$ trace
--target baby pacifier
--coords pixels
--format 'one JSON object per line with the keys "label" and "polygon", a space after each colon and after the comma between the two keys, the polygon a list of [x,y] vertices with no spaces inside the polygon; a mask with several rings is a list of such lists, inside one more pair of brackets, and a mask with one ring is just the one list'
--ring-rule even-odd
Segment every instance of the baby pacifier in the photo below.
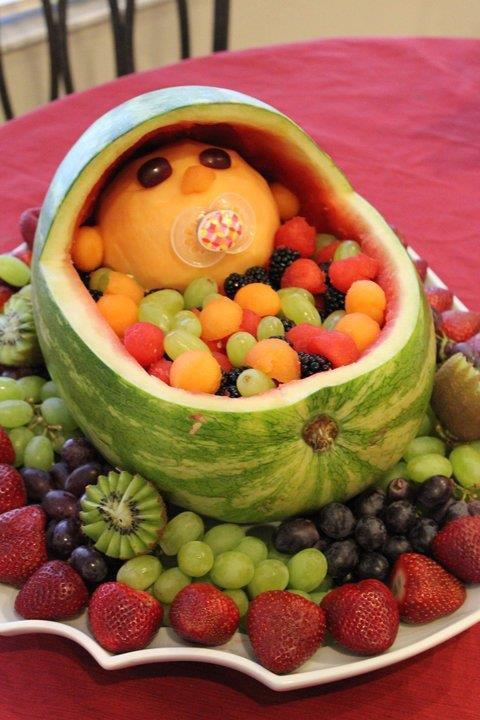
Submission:
{"label": "baby pacifier", "polygon": [[238,254],[246,250],[252,243],[255,233],[255,214],[249,203],[241,196],[235,193],[225,193],[217,198],[206,208],[196,207],[188,208],[178,215],[172,227],[170,240],[173,249],[180,260],[193,267],[210,267],[218,263],[225,255]]}

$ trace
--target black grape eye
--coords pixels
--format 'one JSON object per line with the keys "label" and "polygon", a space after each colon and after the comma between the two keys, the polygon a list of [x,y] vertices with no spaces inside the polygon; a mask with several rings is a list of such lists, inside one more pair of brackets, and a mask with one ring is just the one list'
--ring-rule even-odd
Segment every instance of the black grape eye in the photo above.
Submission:
{"label": "black grape eye", "polygon": [[168,160],[162,157],[156,157],[147,161],[141,165],[137,172],[137,178],[141,185],[146,188],[151,188],[165,181],[172,173],[172,168]]}
{"label": "black grape eye", "polygon": [[205,166],[214,169],[228,169],[231,165],[231,159],[228,153],[224,149],[212,147],[202,151],[199,156],[200,163]]}

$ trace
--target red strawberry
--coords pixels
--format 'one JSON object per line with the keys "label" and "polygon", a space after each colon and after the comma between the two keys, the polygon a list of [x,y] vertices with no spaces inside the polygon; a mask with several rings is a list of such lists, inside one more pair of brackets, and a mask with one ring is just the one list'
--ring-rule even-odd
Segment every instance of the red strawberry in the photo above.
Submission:
{"label": "red strawberry", "polygon": [[313,260],[305,258],[301,258],[296,260],[287,267],[282,276],[281,283],[281,288],[296,287],[304,288],[313,294],[317,294],[325,292],[326,288],[325,279],[325,274]]}
{"label": "red strawberry", "polygon": [[364,655],[371,655],[383,652],[389,648],[395,640],[399,626],[399,613],[397,605],[391,591],[380,581],[373,579],[369,579],[356,583],[349,583],[332,590],[322,599],[321,606],[326,614],[327,628],[337,642],[352,651]]}
{"label": "red strawberry", "polygon": [[170,609],[169,619],[171,626],[180,637],[188,641],[210,646],[216,646],[226,643],[237,630],[240,618],[238,608],[231,598],[225,595],[211,584],[205,583],[195,583],[185,587],[175,596]]}
{"label": "red strawberry", "polygon": [[308,224],[305,218],[297,216],[288,220],[279,227],[275,235],[274,242],[275,248],[286,247],[298,251],[303,258],[311,257],[315,249],[315,243],[316,231],[314,227]]}
{"label": "red strawberry", "polygon": [[53,560],[42,565],[27,581],[18,594],[15,601],[15,610],[23,617],[27,619],[57,620],[71,618],[78,614],[88,601],[88,591],[82,579],[68,563],[58,560]]}
{"label": "red strawberry", "polygon": [[425,623],[450,614],[459,608],[465,600],[466,594],[464,586],[453,576],[433,560],[423,555],[416,553],[404,553],[398,557],[392,570],[390,581],[390,587],[394,596],[398,602],[401,620],[411,623]]}
{"label": "red strawberry", "polygon": [[423,258],[413,259],[413,263],[421,280],[423,281],[425,280],[428,268],[428,264]]}
{"label": "red strawberry", "polygon": [[480,312],[455,310],[450,310],[442,312],[440,329],[447,337],[456,342],[462,342],[467,340],[480,331]]}
{"label": "red strawberry", "polygon": [[15,451],[12,443],[5,429],[0,427],[0,463],[5,463],[10,465],[14,463],[15,457]]}
{"label": "red strawberry", "polygon": [[34,207],[26,210],[21,214],[19,223],[20,225],[20,231],[24,241],[31,248],[33,247],[33,243],[41,207]]}
{"label": "red strawberry", "polygon": [[46,515],[40,507],[33,505],[12,510],[0,515],[0,582],[9,583],[15,585],[22,585],[35,570],[47,560],[45,540],[45,529]]}
{"label": "red strawberry", "polygon": [[429,288],[425,288],[428,302],[432,308],[441,313],[447,310],[451,307],[453,299],[453,293],[446,288],[438,287],[431,287]]}
{"label": "red strawberry", "polygon": [[141,649],[148,645],[159,628],[163,618],[163,609],[160,603],[147,592],[136,590],[122,583],[114,582],[108,582],[102,584],[96,589],[91,597],[88,609],[88,617],[91,630],[98,643],[107,650],[114,653],[128,652]]}
{"label": "red strawberry", "polygon": [[247,629],[254,653],[261,664],[273,672],[281,674],[293,672],[313,655],[323,642],[326,629],[325,614],[323,609],[312,601],[288,591],[275,590],[262,593],[255,598],[250,604],[247,617]]}
{"label": "red strawberry", "polygon": [[480,583],[480,515],[460,517],[448,523],[435,536],[432,546],[433,555],[445,568],[465,583]]}
{"label": "red strawberry", "polygon": [[354,281],[365,279],[374,279],[378,272],[379,264],[377,260],[363,253],[358,253],[357,255],[338,260],[334,260],[331,264],[328,271],[331,282],[333,286],[342,292],[346,293]]}
{"label": "red strawberry", "polygon": [[11,510],[24,506],[27,500],[27,495],[23,479],[19,472],[10,465],[4,464],[0,464],[0,513],[4,513]]}

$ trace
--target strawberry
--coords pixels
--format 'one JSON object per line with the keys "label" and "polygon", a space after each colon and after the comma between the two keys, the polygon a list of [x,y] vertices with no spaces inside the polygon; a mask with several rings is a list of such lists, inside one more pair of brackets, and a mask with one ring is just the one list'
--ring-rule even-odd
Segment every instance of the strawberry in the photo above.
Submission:
{"label": "strawberry", "polygon": [[429,305],[440,313],[450,309],[453,301],[453,293],[449,289],[440,287],[430,287],[425,289],[425,291]]}
{"label": "strawberry", "polygon": [[480,583],[480,515],[460,517],[447,523],[435,536],[432,546],[433,555],[445,568],[465,583]]}
{"label": "strawberry", "polygon": [[19,472],[10,465],[4,464],[0,464],[0,513],[4,513],[10,510],[24,506],[27,500],[27,494],[23,479]]}
{"label": "strawberry", "polygon": [[39,207],[34,207],[26,210],[21,214],[19,223],[20,227],[20,231],[23,239],[30,249],[33,247],[34,238],[41,208]]}
{"label": "strawberry", "polygon": [[369,579],[354,583],[349,583],[330,591],[323,599],[321,605],[325,612],[328,630],[337,642],[352,651],[364,655],[370,655],[383,652],[391,646],[396,638],[399,626],[399,613],[397,605],[391,591],[380,581],[373,579]]}
{"label": "strawberry", "polygon": [[210,646],[216,646],[226,643],[237,630],[240,618],[238,609],[233,600],[209,583],[195,583],[185,587],[175,596],[170,609],[169,619],[171,626],[180,637],[188,641]]}
{"label": "strawberry", "polygon": [[249,637],[255,656],[262,665],[273,672],[281,674],[293,672],[313,655],[323,642],[326,630],[325,613],[320,606],[305,598],[287,591],[275,590],[261,593],[250,604],[247,617],[247,628]]}
{"label": "strawberry", "polygon": [[394,596],[398,602],[401,620],[411,623],[425,623],[450,614],[459,608],[465,600],[466,594],[464,586],[453,576],[433,560],[423,555],[416,553],[404,553],[398,557],[392,570],[390,581],[390,587]]}
{"label": "strawberry", "polygon": [[88,617],[91,630],[98,643],[107,650],[114,653],[128,652],[141,649],[148,645],[159,628],[163,618],[163,609],[160,603],[147,592],[136,590],[122,583],[114,582],[108,582],[102,584],[96,589],[91,597],[88,609]]}
{"label": "strawberry", "polygon": [[0,516],[0,582],[9,583],[15,585],[22,585],[38,567],[47,560],[45,540],[45,529],[46,515],[40,507],[32,505],[8,511]]}
{"label": "strawberry", "polygon": [[9,465],[13,464],[15,457],[15,451],[12,443],[8,434],[4,428],[0,427],[0,463],[5,463]]}
{"label": "strawberry", "polygon": [[467,340],[480,331],[480,312],[455,310],[449,310],[441,313],[441,318],[440,329],[447,337],[456,342],[462,342]]}
{"label": "strawberry", "polygon": [[27,581],[18,594],[15,601],[15,609],[19,615],[27,619],[57,620],[71,618],[78,614],[88,601],[88,591],[82,579],[68,563],[60,560],[54,560],[41,565]]}

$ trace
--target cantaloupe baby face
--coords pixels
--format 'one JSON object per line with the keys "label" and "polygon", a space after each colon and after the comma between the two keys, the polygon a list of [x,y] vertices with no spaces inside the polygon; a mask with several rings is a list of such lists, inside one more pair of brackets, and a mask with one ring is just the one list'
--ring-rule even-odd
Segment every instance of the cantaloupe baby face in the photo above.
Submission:
{"label": "cantaloupe baby face", "polygon": [[[113,180],[100,199],[97,218],[104,245],[104,264],[112,269],[133,275],[145,289],[167,287],[183,291],[194,278],[207,275],[220,283],[232,272],[243,272],[252,265],[265,265],[272,251],[275,232],[279,225],[279,215],[277,205],[266,180],[233,150],[225,150],[231,161],[230,167],[219,169],[201,164],[200,153],[213,147],[193,141],[181,141],[129,162]],[[171,174],[159,183],[147,188],[140,181],[143,165],[154,158],[164,158],[171,166]]]}

